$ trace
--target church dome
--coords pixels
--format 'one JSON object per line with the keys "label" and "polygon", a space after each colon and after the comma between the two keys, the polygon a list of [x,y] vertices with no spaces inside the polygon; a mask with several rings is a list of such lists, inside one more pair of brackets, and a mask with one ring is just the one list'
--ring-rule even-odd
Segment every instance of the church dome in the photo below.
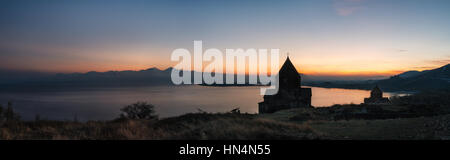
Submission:
{"label": "church dome", "polygon": [[377,84],[372,90],[371,93],[371,97],[378,98],[382,98],[382,92],[380,88],[379,88]]}
{"label": "church dome", "polygon": [[288,56],[286,60],[284,63],[279,72],[279,84],[280,88],[287,88],[285,89],[291,88],[295,88],[300,87],[301,82],[301,78],[299,73],[298,73],[296,69],[290,60]]}

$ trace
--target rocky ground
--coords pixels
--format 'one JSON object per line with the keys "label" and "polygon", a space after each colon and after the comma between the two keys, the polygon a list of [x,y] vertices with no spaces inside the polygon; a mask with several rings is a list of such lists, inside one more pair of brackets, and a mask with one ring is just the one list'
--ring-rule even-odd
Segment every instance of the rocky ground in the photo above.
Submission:
{"label": "rocky ground", "polygon": [[[430,116],[418,116],[407,118],[398,117],[396,118],[388,118],[374,119],[372,116],[366,119],[362,116],[360,116],[348,119],[335,119],[336,112],[325,111],[322,109],[292,109],[277,112],[273,114],[260,115],[260,118],[265,118],[280,121],[305,125],[310,127],[315,132],[320,135],[320,139],[344,139],[367,140],[422,140],[426,139],[439,140],[445,140],[450,138],[450,114]],[[353,112],[363,115],[360,111],[362,109],[359,109]],[[349,114],[349,112],[344,113]]]}

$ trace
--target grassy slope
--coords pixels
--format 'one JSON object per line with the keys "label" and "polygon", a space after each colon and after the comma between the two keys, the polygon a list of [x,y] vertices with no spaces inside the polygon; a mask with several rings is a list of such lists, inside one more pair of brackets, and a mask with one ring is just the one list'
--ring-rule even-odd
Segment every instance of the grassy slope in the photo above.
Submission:
{"label": "grassy slope", "polygon": [[293,109],[291,110],[285,110],[273,114],[261,115],[260,117],[293,123],[306,125],[310,127],[319,134],[321,135],[321,139],[345,139],[368,140],[391,140],[414,139],[450,139],[450,115],[445,115],[430,117],[404,118],[395,119],[373,120],[340,120],[336,121],[326,120],[310,120],[300,121],[293,119],[298,115],[310,111],[303,109]]}
{"label": "grassy slope", "polygon": [[387,139],[391,140],[404,139],[435,139],[431,130],[428,130],[423,124],[428,120],[425,118],[409,118],[407,119],[399,119],[377,120],[360,120],[338,121],[324,121],[308,122],[309,125],[321,132],[327,133],[327,136],[333,139],[361,139],[366,140]]}
{"label": "grassy slope", "polygon": [[[136,120],[94,121],[82,123],[78,122],[48,121],[26,122],[15,122],[0,124],[0,139],[242,139],[246,140],[257,139],[397,139],[450,139],[450,115],[445,115],[430,117],[406,118],[378,120],[340,120],[336,121],[324,119],[325,116],[309,115],[315,111],[307,109],[293,109],[291,110],[285,110],[270,114],[255,115],[253,114],[208,114],[204,113],[186,114],[181,116],[163,119],[158,121],[154,120]],[[308,114],[305,119],[297,117],[303,117]]]}
{"label": "grassy slope", "polygon": [[196,114],[188,114],[176,117],[164,119],[159,121],[145,120],[124,120],[112,122],[85,122],[87,123],[52,121],[24,122],[5,124],[0,128],[0,139],[315,139],[319,137],[311,128],[304,124],[296,124],[266,119],[257,118],[256,115],[244,114],[208,114],[198,113]]}

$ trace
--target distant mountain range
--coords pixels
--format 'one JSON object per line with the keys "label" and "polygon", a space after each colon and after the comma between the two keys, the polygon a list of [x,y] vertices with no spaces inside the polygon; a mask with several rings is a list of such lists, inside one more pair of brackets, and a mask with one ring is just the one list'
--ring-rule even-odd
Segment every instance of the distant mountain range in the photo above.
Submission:
{"label": "distant mountain range", "polygon": [[406,71],[408,72],[404,72],[402,73],[397,75],[398,77],[403,78],[407,78],[417,76],[426,71],[424,71],[420,72],[422,71]]}
{"label": "distant mountain range", "polygon": [[432,90],[437,89],[450,88],[450,64],[446,65],[436,69],[423,71],[422,72],[414,71],[410,71],[394,76],[393,76],[388,79],[381,80],[374,82],[379,85],[392,90]]}
{"label": "distant mountain range", "polygon": [[[140,86],[169,85],[173,85],[170,76],[172,68],[162,70],[154,68],[137,71],[119,71],[97,72],[59,74],[32,72],[4,71],[0,71],[0,89],[31,89],[54,88],[59,88],[102,87]],[[450,88],[450,63],[437,69],[422,71],[408,71],[388,78],[384,77],[344,77],[324,76],[302,75],[302,81],[303,85],[333,88],[368,89],[370,89],[377,83],[383,90],[390,91],[406,91]],[[366,80],[369,78],[373,80]]]}
{"label": "distant mountain range", "polygon": [[170,77],[172,67],[165,70],[160,70],[156,68],[151,68],[146,70],[134,71],[115,71],[101,72],[73,73],[64,74],[60,73],[55,74],[47,73],[25,72],[0,71],[0,88],[9,89],[25,89],[29,88],[34,89],[59,88],[101,87],[109,87],[132,86],[141,86],[164,85],[168,85],[172,84]]}
{"label": "distant mountain range", "polygon": [[420,71],[408,71],[391,77],[386,79],[377,80],[357,81],[344,81],[338,82],[334,81],[324,82],[313,82],[307,83],[307,85],[320,87],[337,88],[362,89],[370,89],[377,84],[380,88],[386,91],[410,91],[429,90],[446,89],[450,89],[450,64],[434,69],[430,70]]}

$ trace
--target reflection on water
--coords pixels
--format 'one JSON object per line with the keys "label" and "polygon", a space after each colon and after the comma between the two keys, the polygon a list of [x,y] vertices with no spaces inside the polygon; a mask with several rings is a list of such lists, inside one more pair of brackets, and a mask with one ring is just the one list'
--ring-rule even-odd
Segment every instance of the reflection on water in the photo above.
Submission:
{"label": "reflection on water", "polygon": [[[71,120],[76,116],[78,120],[105,120],[114,118],[119,115],[119,109],[124,106],[139,101],[147,101],[155,105],[157,113],[162,117],[166,117],[179,115],[191,112],[196,112],[200,109],[209,112],[226,112],[238,107],[242,110],[240,112],[257,113],[257,103],[262,101],[263,99],[259,92],[259,87],[217,87],[195,86],[160,86],[158,87],[138,87],[97,89],[77,91],[71,91],[20,93],[0,93],[0,103],[5,105],[8,100],[13,100],[15,110],[19,112],[24,119],[33,119],[37,113],[42,117],[50,119]],[[332,89],[312,87],[312,105],[317,107],[324,106],[329,106],[335,104],[362,103],[364,98],[370,96],[370,91],[362,90],[338,89]],[[385,93],[383,96],[388,97],[393,94]]]}
{"label": "reflection on water", "polygon": [[[364,98],[366,98],[370,96],[370,91],[366,90],[350,89],[328,88],[312,87],[312,105],[316,107],[326,107],[330,106],[334,104],[348,104],[352,103],[355,104],[359,104],[364,102]],[[384,92],[383,97],[399,96],[403,96],[407,94],[403,93],[393,93]]]}

